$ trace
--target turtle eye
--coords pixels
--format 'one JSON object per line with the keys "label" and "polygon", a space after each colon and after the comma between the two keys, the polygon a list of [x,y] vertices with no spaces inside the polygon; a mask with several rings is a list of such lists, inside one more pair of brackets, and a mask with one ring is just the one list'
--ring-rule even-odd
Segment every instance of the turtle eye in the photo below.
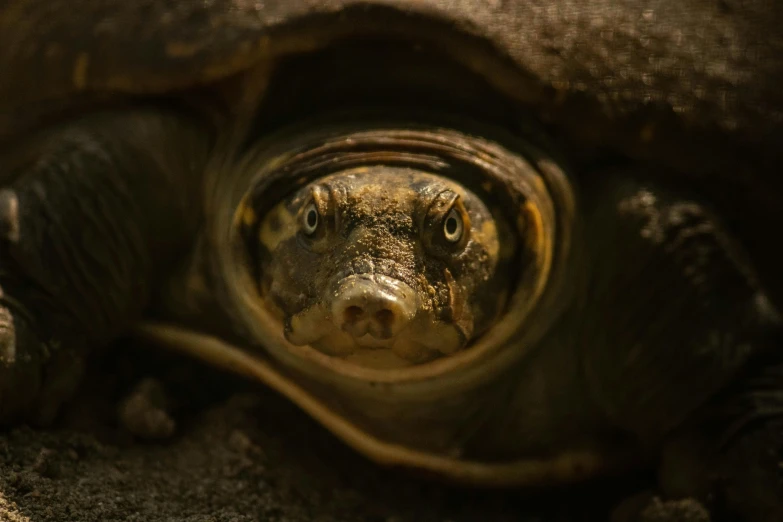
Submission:
{"label": "turtle eye", "polygon": [[466,246],[471,232],[470,217],[458,194],[450,190],[445,190],[436,196],[435,200],[430,204],[423,218],[422,227],[422,238],[425,244],[435,255],[440,256],[450,257],[456,254]]}
{"label": "turtle eye", "polygon": [[452,208],[443,222],[443,231],[444,237],[449,243],[458,243],[462,237],[464,230],[464,223],[461,215],[456,208]]}
{"label": "turtle eye", "polygon": [[302,229],[306,235],[312,235],[317,231],[320,220],[320,216],[317,208],[314,202],[310,202],[305,208],[302,214],[302,224],[301,222]]}

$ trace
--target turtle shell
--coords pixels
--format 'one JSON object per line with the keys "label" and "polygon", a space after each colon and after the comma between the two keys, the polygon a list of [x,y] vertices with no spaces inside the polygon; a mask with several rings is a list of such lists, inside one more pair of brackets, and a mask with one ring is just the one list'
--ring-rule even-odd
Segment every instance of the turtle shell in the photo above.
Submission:
{"label": "turtle shell", "polygon": [[565,0],[540,4],[511,0],[360,0],[215,1],[83,0],[77,9],[63,0],[6,0],[0,10],[0,149],[26,130],[97,104],[113,104],[137,97],[169,95],[239,76],[258,65],[271,64],[282,55],[314,51],[342,38],[369,36],[420,45],[433,45],[489,80],[499,93],[581,145],[611,149],[629,157],[655,160],[663,171],[686,175],[718,202],[745,240],[772,295],[780,302],[783,284],[775,275],[783,257],[767,248],[766,228],[780,229],[783,216],[778,210],[783,181],[773,172],[780,166],[783,135],[783,40],[777,37],[783,11],[776,2],[761,2],[736,10],[730,2],[660,0],[655,3]]}

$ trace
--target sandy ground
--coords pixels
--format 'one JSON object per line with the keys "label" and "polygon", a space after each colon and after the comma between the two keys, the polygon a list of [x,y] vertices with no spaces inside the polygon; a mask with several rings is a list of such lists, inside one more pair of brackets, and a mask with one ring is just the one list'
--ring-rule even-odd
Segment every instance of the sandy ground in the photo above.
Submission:
{"label": "sandy ground", "polygon": [[[56,426],[46,429],[17,428],[0,433],[0,521],[179,521],[202,522],[232,521],[453,522],[467,521],[572,522],[608,520],[609,507],[628,489],[638,487],[625,480],[622,486],[601,484],[559,492],[497,493],[452,489],[426,480],[381,469],[351,451],[282,398],[268,390],[179,357],[155,354],[124,344],[107,356],[96,357],[84,386]],[[142,417],[153,422],[134,423],[144,404],[157,401],[171,411],[171,417]],[[150,389],[148,383],[162,384],[166,395],[133,393],[133,389]],[[130,434],[128,425],[140,432],[163,437],[159,440],[142,440]],[[132,396],[136,402],[122,402]]]}

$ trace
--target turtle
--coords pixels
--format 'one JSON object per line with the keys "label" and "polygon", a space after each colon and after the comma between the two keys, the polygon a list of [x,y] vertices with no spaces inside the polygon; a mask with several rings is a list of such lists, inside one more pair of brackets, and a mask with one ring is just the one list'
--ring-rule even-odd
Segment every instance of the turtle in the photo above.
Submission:
{"label": "turtle", "polygon": [[283,395],[368,459],[473,487],[508,488],[549,487],[645,468],[657,470],[660,493],[667,498],[692,497],[745,521],[783,520],[783,352],[781,348],[781,255],[768,233],[783,224],[779,171],[783,114],[780,9],[768,1],[737,8],[729,2],[549,2],[446,0],[135,1],[83,0],[77,10],[62,0],[5,0],[0,6],[0,290],[0,420],[49,425],[82,377],[86,357],[128,333],[253,378]]}

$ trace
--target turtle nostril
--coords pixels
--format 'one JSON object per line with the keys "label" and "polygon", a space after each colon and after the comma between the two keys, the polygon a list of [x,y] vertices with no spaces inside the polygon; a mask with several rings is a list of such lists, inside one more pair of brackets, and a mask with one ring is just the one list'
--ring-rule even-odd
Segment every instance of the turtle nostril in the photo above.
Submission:
{"label": "turtle nostril", "polygon": [[346,307],[343,313],[343,320],[345,324],[351,325],[355,323],[363,317],[364,311],[361,307],[354,305]]}
{"label": "turtle nostril", "polygon": [[395,321],[395,314],[392,310],[386,309],[381,309],[375,313],[375,320],[381,328],[391,330]]}
{"label": "turtle nostril", "polygon": [[342,281],[331,297],[331,319],[336,327],[358,339],[368,335],[377,339],[390,339],[399,333],[417,313],[415,294],[411,288],[399,281],[383,276],[366,277],[351,275]]}

